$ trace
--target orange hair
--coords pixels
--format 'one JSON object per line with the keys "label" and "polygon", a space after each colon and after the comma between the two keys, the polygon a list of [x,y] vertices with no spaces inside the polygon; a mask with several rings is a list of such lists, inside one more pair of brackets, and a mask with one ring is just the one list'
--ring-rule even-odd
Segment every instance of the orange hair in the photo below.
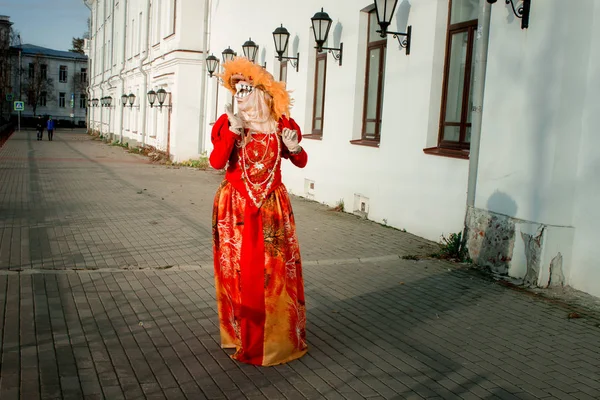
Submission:
{"label": "orange hair", "polygon": [[273,99],[272,103],[271,112],[277,122],[283,115],[290,116],[291,99],[287,90],[284,82],[275,81],[273,77],[267,70],[243,57],[235,57],[234,59],[223,64],[224,73],[218,75],[221,79],[224,87],[234,94],[236,93],[235,84],[241,80],[245,80],[250,83],[255,87],[261,89],[270,95]]}

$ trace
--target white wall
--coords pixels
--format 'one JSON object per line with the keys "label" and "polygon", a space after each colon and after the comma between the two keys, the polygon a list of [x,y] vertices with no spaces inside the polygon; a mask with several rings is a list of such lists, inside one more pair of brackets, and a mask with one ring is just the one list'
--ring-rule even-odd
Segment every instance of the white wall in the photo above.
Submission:
{"label": "white wall", "polygon": [[[300,53],[300,72],[288,66],[288,85],[295,103],[291,113],[306,135],[311,128],[315,49],[310,19],[322,6],[333,20],[328,47],[338,47],[340,39],[344,44],[343,65],[339,66],[332,56],[328,54],[323,140],[304,140],[302,144],[310,156],[307,168],[300,170],[285,162],[283,170],[285,184],[294,194],[305,195],[305,178],[315,182],[314,199],[332,205],[343,199],[347,211],[353,212],[356,193],[369,199],[369,218],[437,241],[442,233],[457,232],[462,229],[465,209],[468,160],[425,155],[422,149],[436,145],[439,118],[448,3],[444,0],[423,0],[416,2],[399,2],[397,15],[389,29],[406,31],[406,23],[398,25],[397,20],[402,20],[413,26],[412,52],[408,57],[392,37],[388,35],[382,130],[379,148],[354,145],[349,141],[360,136],[364,87],[364,73],[366,57],[366,15],[360,10],[374,3],[370,1],[349,1],[343,2],[310,0],[295,4],[292,13],[287,3],[259,0],[247,5],[234,1],[214,2],[211,36],[211,51],[220,58],[222,50],[230,46],[241,55],[241,46],[249,37],[266,51],[267,69],[276,76],[278,69],[272,35],[274,29],[282,23],[291,34],[288,55],[296,56],[295,42]],[[220,111],[228,96],[221,87],[219,94]],[[213,102],[216,79],[211,79],[212,86]],[[338,39],[333,33],[336,29],[341,31]]]}
{"label": "white wall", "polygon": [[600,58],[600,8],[597,1],[589,0],[570,2],[548,0],[543,2],[532,2],[530,25],[528,30],[520,30],[520,21],[512,17],[512,12],[499,2],[493,6],[486,82],[476,207],[548,226],[555,232],[562,229],[560,245],[562,255],[570,254],[566,262],[567,284],[600,296],[600,274],[598,242],[600,235],[595,227],[600,223],[600,215],[597,208],[600,190],[594,171],[598,171],[599,157],[592,149],[600,144],[597,133],[600,73],[598,69]]}

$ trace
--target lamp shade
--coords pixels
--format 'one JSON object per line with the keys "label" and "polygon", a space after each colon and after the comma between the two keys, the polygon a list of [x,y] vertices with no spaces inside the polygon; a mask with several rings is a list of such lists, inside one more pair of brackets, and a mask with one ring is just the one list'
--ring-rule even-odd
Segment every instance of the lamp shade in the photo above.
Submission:
{"label": "lamp shade", "polygon": [[318,50],[320,51],[327,39],[328,35],[332,22],[332,20],[326,12],[324,12],[322,7],[321,11],[316,13],[311,19],[315,41],[317,45]]}
{"label": "lamp shade", "polygon": [[242,47],[244,55],[246,58],[253,62],[255,62],[255,58],[258,50],[258,45],[254,42],[250,39],[243,44]]}
{"label": "lamp shade", "polygon": [[378,23],[381,29],[380,37],[385,37],[387,29],[390,24],[397,4],[397,0],[374,0]]}
{"label": "lamp shade", "polygon": [[159,104],[162,106],[165,101],[167,94],[167,93],[164,88],[160,88],[156,93],[157,95]]}
{"label": "lamp shade", "polygon": [[236,53],[229,47],[223,51],[222,54],[223,62],[232,61]]}
{"label": "lamp shade", "polygon": [[121,97],[122,105],[124,106],[126,105],[128,100],[128,96],[127,94],[123,94]]}
{"label": "lamp shade", "polygon": [[281,57],[286,51],[290,35],[286,28],[281,25],[280,27],[276,28],[273,34],[274,41],[275,43],[275,47],[277,54]]}
{"label": "lamp shade", "polygon": [[107,96],[106,99],[106,104],[109,108],[112,104],[112,98],[111,96]]}
{"label": "lamp shade", "polygon": [[133,93],[130,93],[128,96],[128,101],[130,106],[132,106],[134,104],[136,97]]}
{"label": "lamp shade", "polygon": [[206,62],[209,74],[212,77],[219,63],[219,62],[218,58],[211,54],[211,55],[206,58]]}
{"label": "lamp shade", "polygon": [[156,100],[156,96],[157,96],[156,92],[154,90],[150,90],[147,94],[149,103],[151,107],[152,107]]}
{"label": "lamp shade", "polygon": [[99,100],[97,98],[93,98],[95,99],[92,99],[92,103],[95,108],[98,104]]}

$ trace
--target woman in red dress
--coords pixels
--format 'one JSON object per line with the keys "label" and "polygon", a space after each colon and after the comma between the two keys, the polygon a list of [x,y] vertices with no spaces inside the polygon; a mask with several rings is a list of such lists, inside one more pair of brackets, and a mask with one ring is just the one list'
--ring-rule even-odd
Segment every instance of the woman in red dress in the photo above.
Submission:
{"label": "woman in red dress", "polygon": [[233,114],[230,106],[213,127],[211,137],[214,148],[210,156],[210,163],[214,169],[226,168],[226,175],[215,196],[213,214],[213,237],[215,277],[222,348],[236,348],[232,358],[245,363],[267,366],[285,363],[303,356],[307,350],[305,334],[306,313],[300,252],[295,230],[295,222],[287,191],[281,181],[281,161],[286,158],[301,169],[307,164],[307,155],[300,145],[301,133],[297,124],[289,116],[290,99],[283,82],[277,82],[266,70],[244,58],[240,57],[223,65],[224,73],[220,76],[224,86],[235,95],[239,113]]}

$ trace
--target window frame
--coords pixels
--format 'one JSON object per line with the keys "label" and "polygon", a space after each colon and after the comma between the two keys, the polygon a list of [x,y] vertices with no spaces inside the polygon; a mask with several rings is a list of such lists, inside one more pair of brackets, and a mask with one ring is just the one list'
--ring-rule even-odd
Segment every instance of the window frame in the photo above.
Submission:
{"label": "window frame", "polygon": [[[323,137],[324,119],[325,99],[327,72],[327,51],[324,51],[320,53],[317,52],[315,62],[315,70],[313,94],[313,100],[311,134],[316,137]],[[319,61],[323,61],[323,77],[322,88],[321,111],[321,117],[319,118],[316,117],[317,101],[318,78],[320,69],[319,68]],[[316,122],[320,118],[321,124],[321,128],[316,130],[315,126]]]}
{"label": "window frame", "polygon": [[59,92],[59,108],[65,108],[66,106],[66,92]]}
{"label": "window frame", "polygon": [[29,63],[28,68],[28,78],[30,79],[34,79],[35,77],[35,64],[33,63]]}
{"label": "window frame", "polygon": [[47,64],[40,64],[40,71],[42,81],[47,79]]}
{"label": "window frame", "polygon": [[[387,38],[380,40],[367,43],[366,59],[364,99],[362,120],[361,137],[360,141],[379,145],[381,138],[382,111],[383,103],[383,78],[385,71],[385,55],[387,48]],[[378,68],[377,90],[376,119],[373,121],[367,119],[368,92],[369,88],[370,61],[369,56],[372,50],[380,47],[381,55]],[[366,126],[368,122],[375,122],[375,131],[374,138],[370,138],[366,137]]]}
{"label": "window frame", "polygon": [[[65,65],[60,65],[59,68],[59,82],[63,83],[67,83],[68,81],[68,67]],[[64,80],[63,77],[63,70],[64,72]]]}

